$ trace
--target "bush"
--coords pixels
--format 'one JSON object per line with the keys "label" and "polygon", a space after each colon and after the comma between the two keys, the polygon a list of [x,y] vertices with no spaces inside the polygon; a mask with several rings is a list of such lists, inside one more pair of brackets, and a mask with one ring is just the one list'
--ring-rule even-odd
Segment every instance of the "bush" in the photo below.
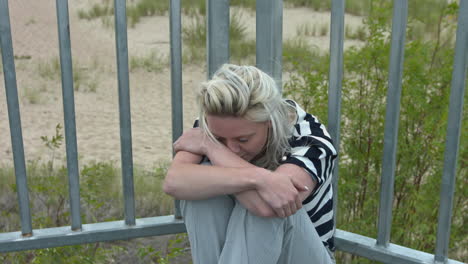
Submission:
{"label": "bush", "polygon": [[[401,104],[395,178],[395,190],[393,210],[392,243],[427,252],[434,252],[435,240],[438,218],[439,198],[443,161],[453,58],[454,54],[451,42],[444,39],[420,39],[407,41],[405,49],[404,70],[402,84]],[[365,29],[369,34],[369,39],[362,47],[346,50],[344,57],[344,72],[342,98],[342,125],[340,157],[338,212],[337,228],[371,237],[376,237],[383,147],[385,106],[388,77],[390,46],[390,28],[384,11],[380,12],[379,7],[373,7],[377,12],[369,17],[365,24]],[[286,86],[286,93],[294,98],[309,111],[326,122],[328,59],[324,55],[320,63],[314,64],[307,70],[299,69]],[[466,218],[461,211],[467,206],[466,191],[463,187],[466,182],[466,161],[468,157],[465,142],[461,141],[459,163],[455,196],[449,257],[459,259],[458,253],[467,246],[462,224]],[[446,23],[452,14],[445,9],[443,19],[439,23]],[[370,261],[353,257],[352,263],[370,263]],[[341,253],[337,263],[349,263],[349,259],[344,260]]]}

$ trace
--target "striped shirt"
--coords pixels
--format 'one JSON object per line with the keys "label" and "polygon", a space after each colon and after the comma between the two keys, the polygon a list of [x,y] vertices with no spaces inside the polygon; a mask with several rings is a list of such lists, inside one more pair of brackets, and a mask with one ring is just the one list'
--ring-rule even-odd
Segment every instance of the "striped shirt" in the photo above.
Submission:
{"label": "striped shirt", "polygon": [[296,108],[297,118],[292,138],[290,138],[291,151],[281,163],[283,164],[287,163],[294,164],[303,168],[315,179],[316,186],[310,196],[303,201],[303,206],[306,210],[317,232],[325,246],[334,252],[334,246],[333,237],[335,228],[334,221],[333,202],[332,173],[337,153],[330,136],[324,125],[320,123],[316,117],[306,112],[299,106],[294,101],[288,100]]}

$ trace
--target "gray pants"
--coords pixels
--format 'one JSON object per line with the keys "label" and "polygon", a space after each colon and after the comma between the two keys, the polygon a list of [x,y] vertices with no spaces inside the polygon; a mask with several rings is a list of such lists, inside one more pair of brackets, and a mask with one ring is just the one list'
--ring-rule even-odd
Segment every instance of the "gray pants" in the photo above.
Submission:
{"label": "gray pants", "polygon": [[264,218],[253,215],[231,196],[219,196],[207,200],[181,201],[181,209],[189,237],[194,264],[301,264],[305,263],[316,264],[335,263],[332,255],[322,243],[312,223],[308,217],[306,211],[302,208],[293,215],[286,218]]}

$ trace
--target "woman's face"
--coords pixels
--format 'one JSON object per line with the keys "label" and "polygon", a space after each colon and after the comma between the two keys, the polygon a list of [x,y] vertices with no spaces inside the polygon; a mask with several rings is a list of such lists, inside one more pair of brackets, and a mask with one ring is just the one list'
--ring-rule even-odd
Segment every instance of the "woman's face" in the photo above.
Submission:
{"label": "woman's face", "polygon": [[263,149],[267,141],[268,136],[268,132],[270,125],[270,121],[260,122],[254,122],[238,117],[227,116],[207,115],[206,119],[208,127],[217,140],[228,148],[234,153],[246,161],[250,161],[256,157]]}

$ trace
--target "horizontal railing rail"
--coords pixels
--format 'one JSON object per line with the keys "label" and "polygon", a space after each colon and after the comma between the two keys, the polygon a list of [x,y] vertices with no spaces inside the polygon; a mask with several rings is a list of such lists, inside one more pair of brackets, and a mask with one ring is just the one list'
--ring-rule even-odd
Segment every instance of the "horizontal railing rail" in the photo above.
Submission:
{"label": "horizontal railing rail", "polygon": [[[0,233],[0,253],[8,252],[152,236],[186,232],[177,201],[175,215],[141,218],[135,217],[130,96],[126,13],[126,0],[114,0],[115,23],[120,124],[121,161],[124,201],[124,220],[89,224],[81,224],[80,193],[73,85],[73,70],[68,9],[68,0],[56,0],[65,129],[71,222],[69,226],[39,229],[32,229],[31,217],[21,124],[8,0],[0,0],[0,42],[15,172],[21,230],[17,232]],[[371,238],[338,229],[335,234],[336,248],[340,250],[386,263],[462,263],[447,257],[459,143],[468,57],[468,0],[461,0],[459,7],[454,66],[452,77],[447,134],[436,245],[434,254],[427,253],[390,243],[395,165],[403,63],[408,4],[406,0],[394,0],[386,116],[385,123],[384,150],[377,238]],[[282,16],[283,4],[281,0],[257,0],[256,55],[257,66],[272,75],[281,87],[282,65]],[[344,0],[332,0],[330,46],[328,125],[331,136],[338,148],[340,144],[341,96],[343,66]],[[207,72],[208,78],[222,64],[229,61],[229,0],[207,0]],[[182,133],[182,56],[181,33],[181,0],[170,0],[171,81],[172,93],[172,137],[174,142]],[[340,201],[336,195],[338,187],[338,170],[337,165],[334,171],[335,201]]]}

